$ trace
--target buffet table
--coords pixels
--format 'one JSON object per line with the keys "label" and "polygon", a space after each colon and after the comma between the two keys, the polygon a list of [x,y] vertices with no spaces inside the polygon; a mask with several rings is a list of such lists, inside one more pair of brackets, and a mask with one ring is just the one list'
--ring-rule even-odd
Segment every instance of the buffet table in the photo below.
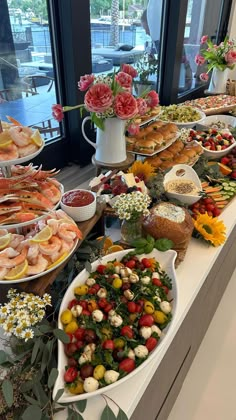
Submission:
{"label": "buffet table", "polygon": [[[235,220],[236,201],[234,200],[224,211],[220,217],[225,223],[227,230],[227,240],[223,247],[209,247],[204,243],[196,239],[191,240],[185,259],[177,269],[177,279],[179,283],[179,303],[177,312],[170,331],[161,350],[145,369],[135,375],[124,384],[105,394],[118,404],[131,420],[139,420],[145,418],[149,420],[167,420],[170,411],[181,388],[183,382],[217,307],[235,268],[236,234]],[[99,420],[104,406],[104,401],[102,397],[95,397],[88,400],[86,409],[82,416],[87,420],[91,419]],[[56,420],[61,420],[65,418],[65,413],[61,412],[54,416]],[[117,408],[115,404],[108,402],[112,409],[117,413]]]}

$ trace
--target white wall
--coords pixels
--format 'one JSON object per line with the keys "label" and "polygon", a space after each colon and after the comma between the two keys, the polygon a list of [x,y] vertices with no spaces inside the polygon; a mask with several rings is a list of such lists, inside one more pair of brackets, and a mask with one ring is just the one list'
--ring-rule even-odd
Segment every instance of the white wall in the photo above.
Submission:
{"label": "white wall", "polygon": [[[232,10],[229,25],[229,36],[230,38],[234,38],[236,41],[236,0],[233,0],[232,6]],[[232,69],[229,73],[229,78],[235,80],[236,80],[236,66],[233,71]]]}

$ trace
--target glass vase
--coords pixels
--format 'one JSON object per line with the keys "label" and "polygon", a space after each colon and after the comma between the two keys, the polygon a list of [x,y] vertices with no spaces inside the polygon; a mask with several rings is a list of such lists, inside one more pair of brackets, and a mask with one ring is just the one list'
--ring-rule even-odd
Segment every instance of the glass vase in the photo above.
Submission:
{"label": "glass vase", "polygon": [[134,240],[142,237],[142,217],[139,217],[139,218],[127,220],[124,219],[121,224],[121,238],[122,242],[127,243],[125,244],[131,245],[133,241]]}

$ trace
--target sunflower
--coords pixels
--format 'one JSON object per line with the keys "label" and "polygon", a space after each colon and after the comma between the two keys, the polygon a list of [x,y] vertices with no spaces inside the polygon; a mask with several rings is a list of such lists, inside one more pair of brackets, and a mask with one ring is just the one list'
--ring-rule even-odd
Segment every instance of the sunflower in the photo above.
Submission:
{"label": "sunflower", "polygon": [[216,217],[214,218],[206,213],[204,214],[199,214],[196,219],[196,220],[193,219],[195,229],[206,241],[210,242],[210,244],[214,246],[218,246],[224,243],[226,239],[226,228],[223,222],[217,219]]}
{"label": "sunflower", "polygon": [[132,173],[139,178],[139,179],[145,181],[143,182],[147,182],[151,177],[155,175],[155,168],[147,162],[143,162],[136,160],[130,168],[128,172],[131,173]]}

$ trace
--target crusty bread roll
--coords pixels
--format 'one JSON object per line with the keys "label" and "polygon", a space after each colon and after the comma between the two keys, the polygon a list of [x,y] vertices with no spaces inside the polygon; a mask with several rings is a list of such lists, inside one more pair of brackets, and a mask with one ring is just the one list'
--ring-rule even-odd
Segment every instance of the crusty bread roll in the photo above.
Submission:
{"label": "crusty bread roll", "polygon": [[160,169],[165,170],[171,168],[174,164],[174,162],[170,160],[165,160],[167,161],[162,161],[161,166],[160,164]]}
{"label": "crusty bread roll", "polygon": [[159,156],[163,162],[164,161],[168,160],[172,161],[174,157],[173,153],[170,152],[170,151],[166,149],[164,150],[161,152],[160,152]]}
{"label": "crusty bread roll", "polygon": [[[191,147],[194,151],[195,149],[196,154],[197,154],[199,155],[203,153],[203,150],[200,144],[197,144],[195,143],[191,145]],[[188,148],[190,147],[189,145]]]}
{"label": "crusty bread roll", "polygon": [[154,132],[154,130],[152,133],[148,134],[148,137],[147,135],[146,139],[154,141],[158,147],[159,147],[159,146],[164,144],[164,139],[162,134],[158,132]]}
{"label": "crusty bread roll", "polygon": [[134,146],[136,141],[136,138],[134,137],[130,137],[126,136],[126,147],[127,151],[132,151],[134,150]]}
{"label": "crusty bread roll", "polygon": [[168,150],[172,152],[173,154],[177,154],[177,153],[181,152],[182,149],[183,151],[184,145],[182,141],[177,139],[173,144],[168,147]]}
{"label": "crusty bread roll", "polygon": [[154,153],[155,147],[156,147],[156,143],[152,140],[142,139],[137,139],[135,143],[134,150],[140,153],[150,154]]}
{"label": "crusty bread roll", "polygon": [[172,132],[166,127],[164,126],[159,128],[158,132],[162,134],[164,138],[164,140],[171,140],[169,139],[173,138],[173,132]]}
{"label": "crusty bread roll", "polygon": [[152,122],[152,126],[153,130],[157,130],[164,125],[166,124],[162,121],[158,121],[160,120],[156,121],[153,123]]}
{"label": "crusty bread roll", "polygon": [[147,162],[156,168],[157,168],[162,164],[162,160],[156,155],[152,157],[147,157],[145,160],[145,162]]}
{"label": "crusty bread roll", "polygon": [[170,132],[175,133],[178,131],[178,128],[176,124],[172,123],[167,123],[165,126],[165,128],[169,130]]}
{"label": "crusty bread roll", "polygon": [[174,157],[174,160],[175,164],[188,164],[189,162],[189,157],[182,154],[182,151],[180,155],[179,153],[179,155]]}
{"label": "crusty bread roll", "polygon": [[181,153],[185,156],[189,157],[190,159],[196,157],[196,150],[195,150],[192,148],[186,148],[188,147],[184,148],[182,152]]}

